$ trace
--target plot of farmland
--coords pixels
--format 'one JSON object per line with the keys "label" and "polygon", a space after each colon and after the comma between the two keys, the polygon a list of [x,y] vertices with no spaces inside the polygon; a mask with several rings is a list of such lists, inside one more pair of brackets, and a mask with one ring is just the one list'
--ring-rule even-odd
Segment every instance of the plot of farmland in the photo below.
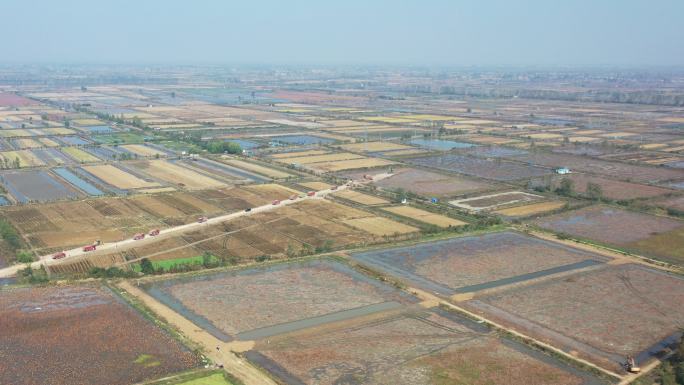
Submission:
{"label": "plot of farmland", "polygon": [[678,170],[659,167],[651,167],[612,162],[587,157],[583,157],[563,154],[541,153],[530,154],[513,158],[520,161],[554,168],[561,167],[567,167],[572,170],[592,174],[597,174],[622,180],[629,179],[633,181],[644,183],[652,183],[675,179],[680,179],[684,177],[684,170]]}
{"label": "plot of farmland", "polygon": [[316,190],[316,191],[329,189],[329,188],[333,187],[332,185],[324,182],[316,181],[310,181],[312,182],[307,182],[299,183],[299,185],[305,187],[309,189]]}
{"label": "plot of farmland", "polygon": [[46,166],[45,162],[38,158],[34,153],[29,150],[19,150],[17,151],[12,151],[0,152],[0,156],[5,164],[9,167],[15,167],[17,160],[19,168],[29,167]]}
{"label": "plot of farmland", "polygon": [[416,194],[428,197],[445,197],[493,188],[494,186],[488,183],[478,181],[463,177],[453,176],[449,176],[437,173],[411,168],[404,168],[395,171],[394,175],[372,183],[382,188],[392,189],[401,188]]}
{"label": "plot of farmland", "polygon": [[334,194],[335,197],[339,197],[353,202],[358,203],[365,205],[378,205],[389,204],[390,202],[384,199],[374,196],[347,189]]}
{"label": "plot of farmland", "polygon": [[[124,198],[106,197],[92,200],[59,202],[41,205],[40,210],[32,206],[2,207],[0,211],[31,244],[35,251],[41,254],[81,246],[99,238],[104,242],[114,241],[156,228],[161,228],[195,222],[198,216],[240,211],[246,208],[264,205],[275,199],[286,199],[293,191],[277,185],[256,185],[239,188],[227,188],[219,190],[205,190],[196,193],[180,192],[150,195],[136,195]],[[368,235],[343,225],[330,222],[322,223],[316,218],[338,211],[344,212],[344,206],[330,204],[331,208],[342,207],[338,210],[326,210],[322,208],[328,202],[316,200],[310,207],[308,202],[301,202],[304,208],[310,208],[311,213],[298,211],[297,216],[305,226],[288,229],[299,239],[306,240],[319,246],[330,238],[341,245],[369,240]],[[287,246],[287,237],[280,247],[283,252]],[[267,231],[269,224],[258,231]],[[265,254],[256,249],[256,256]],[[318,229],[308,225],[323,227]],[[370,214],[360,211],[364,216]],[[278,224],[272,224],[271,230]],[[199,250],[196,255],[203,253]],[[222,247],[220,242],[217,247]]]}
{"label": "plot of farmland", "polygon": [[96,162],[100,161],[100,159],[87,152],[76,147],[62,147],[61,151],[69,155],[78,162],[85,163]]}
{"label": "plot of farmland", "polygon": [[306,150],[308,151],[285,152],[279,153],[269,154],[270,157],[276,159],[286,158],[299,157],[328,154],[330,151],[320,150]]}
{"label": "plot of farmland", "polygon": [[341,146],[341,148],[347,151],[368,152],[373,152],[390,151],[399,150],[416,149],[410,146],[397,143],[389,142],[360,142],[362,143],[346,144]]}
{"label": "plot of farmland", "polygon": [[323,172],[332,172],[355,169],[380,167],[393,165],[398,163],[392,161],[376,158],[358,158],[360,159],[343,160],[337,161],[323,162],[308,164],[305,167],[314,171]]}
{"label": "plot of farmland", "polygon": [[4,172],[0,174],[0,182],[4,187],[18,202],[25,203],[36,201],[38,202],[74,198],[82,196],[80,193],[57,180],[45,171],[17,171],[13,172]]}
{"label": "plot of farmland", "polygon": [[420,230],[414,227],[382,217],[365,217],[363,218],[356,218],[344,220],[343,223],[377,236],[390,236],[398,234],[405,234],[417,232]]}
{"label": "plot of farmland", "polygon": [[487,195],[469,198],[450,201],[449,204],[458,207],[473,211],[491,210],[503,206],[514,204],[524,203],[542,199],[542,196],[518,191],[514,191],[512,192],[507,192]]}
{"label": "plot of farmland", "polygon": [[446,384],[488,385],[493,384],[522,385],[560,385],[601,384],[597,380],[550,359],[521,345],[486,334],[488,329],[443,312],[417,312],[371,320],[361,320],[324,331],[313,331],[278,337],[256,344],[256,351],[247,352],[247,358],[266,369],[287,384],[327,385],[342,384],[393,384],[404,385],[427,384],[433,385]]}
{"label": "plot of farmland", "polygon": [[166,152],[159,150],[149,146],[137,144],[129,144],[125,145],[118,146],[134,154],[145,157],[166,156],[167,154]]}
{"label": "plot of farmland", "polygon": [[601,188],[604,197],[617,200],[626,200],[638,198],[646,198],[668,194],[672,192],[672,190],[660,187],[618,181],[600,177],[594,177],[584,174],[571,174],[557,179],[558,186],[561,180],[567,178],[574,182],[574,191],[585,194],[588,183],[598,184]]}
{"label": "plot of farmland", "polygon": [[530,165],[525,165],[514,163],[477,158],[451,154],[409,159],[408,162],[414,164],[478,177],[500,181],[510,181],[546,175],[550,173],[550,170]]}
{"label": "plot of farmland", "polygon": [[249,162],[233,159],[221,159],[222,162],[242,169],[250,171],[273,178],[278,179],[285,179],[293,175],[285,172],[284,172],[268,167]]}
{"label": "plot of farmland", "polygon": [[455,238],[442,241],[423,243],[412,246],[371,251],[353,254],[354,259],[380,268],[395,276],[406,279],[428,290],[449,294],[460,292],[470,292],[487,289],[600,263],[604,258],[565,246],[511,232],[505,232],[476,236]]}
{"label": "plot of farmland", "polygon": [[559,209],[565,206],[567,202],[561,201],[550,201],[548,202],[536,203],[497,210],[493,212],[499,214],[509,217],[522,217],[540,214],[543,213]]}
{"label": "plot of farmland", "polygon": [[468,223],[442,215],[423,210],[409,206],[395,206],[391,207],[383,208],[383,210],[405,217],[444,228],[460,226],[467,224]]}
{"label": "plot of farmland", "polygon": [[642,363],[651,356],[646,350],[680,331],[684,317],[684,280],[673,275],[637,265],[611,266],[554,280],[514,289],[477,300],[469,301],[468,305],[500,322],[541,339],[561,346],[565,349],[579,351],[581,356],[613,370],[629,355],[635,356],[638,363]]}
{"label": "plot of farmland", "polygon": [[186,314],[201,326],[211,325],[211,330],[221,338],[255,339],[329,322],[325,317],[336,313],[342,320],[345,311],[351,316],[357,315],[359,309],[365,309],[361,314],[369,314],[380,309],[395,308],[412,301],[409,297],[393,288],[361,275],[345,265],[330,261],[315,261],[302,263],[287,263],[265,268],[190,277],[152,283],[146,289],[155,297]]}
{"label": "plot of farmland", "polygon": [[165,160],[153,160],[149,161],[143,161],[132,163],[138,168],[151,176],[162,180],[168,183],[173,184],[181,185],[190,190],[194,190],[224,187],[225,183],[219,181],[199,173]]}
{"label": "plot of farmland", "polygon": [[99,165],[83,166],[83,169],[108,184],[120,189],[131,189],[155,187],[161,186],[156,182],[150,182],[122,170],[110,164]]}
{"label": "plot of farmland", "polygon": [[684,263],[684,222],[673,219],[634,212],[603,206],[591,206],[580,210],[557,214],[535,221],[537,225],[554,231],[561,232],[629,249],[646,255],[653,256],[675,263]]}
{"label": "plot of farmland", "polygon": [[13,358],[0,360],[0,383],[16,385],[43,384],[59,385],[92,384],[128,385],[196,367],[200,364],[194,355],[143,317],[116,298],[106,289],[94,286],[61,286],[46,288],[20,288],[0,291],[0,317],[3,321],[3,326],[0,330],[0,356]]}
{"label": "plot of farmland", "polygon": [[329,153],[331,154],[301,156],[282,158],[278,158],[278,161],[283,163],[305,165],[313,163],[329,162],[353,159],[359,159],[364,158],[363,156],[351,153]]}

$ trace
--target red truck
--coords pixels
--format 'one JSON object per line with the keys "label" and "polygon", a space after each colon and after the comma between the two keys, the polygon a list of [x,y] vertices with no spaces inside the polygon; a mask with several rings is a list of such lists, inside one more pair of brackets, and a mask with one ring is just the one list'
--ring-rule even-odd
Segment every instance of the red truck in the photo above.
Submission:
{"label": "red truck", "polygon": [[96,249],[96,245],[88,245],[82,248],[83,252],[95,251]]}
{"label": "red truck", "polygon": [[316,192],[315,191],[311,191],[306,194],[310,197],[312,197],[316,195]]}
{"label": "red truck", "polygon": [[66,257],[66,253],[63,251],[64,252],[59,252],[54,254],[52,257],[53,260],[61,259]]}
{"label": "red truck", "polygon": [[272,203],[272,205],[276,205],[280,204],[281,201],[279,200],[274,200]]}
{"label": "red truck", "polygon": [[143,233],[137,233],[139,234],[135,234],[133,238],[135,240],[141,240],[145,238],[145,234]]}
{"label": "red truck", "polygon": [[156,236],[160,234],[160,230],[159,229],[155,229],[151,231],[150,231],[148,235],[151,236]]}

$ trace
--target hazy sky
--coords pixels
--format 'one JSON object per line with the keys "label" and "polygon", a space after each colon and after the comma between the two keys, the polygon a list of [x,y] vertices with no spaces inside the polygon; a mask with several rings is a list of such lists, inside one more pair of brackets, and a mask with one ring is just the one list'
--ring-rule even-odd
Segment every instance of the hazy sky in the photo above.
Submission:
{"label": "hazy sky", "polygon": [[653,65],[684,65],[684,0],[480,0],[464,1],[364,0],[306,0],[242,0],[0,0],[0,62],[186,63],[319,64],[401,64],[470,66],[481,65],[595,66],[600,65],[636,66]]}

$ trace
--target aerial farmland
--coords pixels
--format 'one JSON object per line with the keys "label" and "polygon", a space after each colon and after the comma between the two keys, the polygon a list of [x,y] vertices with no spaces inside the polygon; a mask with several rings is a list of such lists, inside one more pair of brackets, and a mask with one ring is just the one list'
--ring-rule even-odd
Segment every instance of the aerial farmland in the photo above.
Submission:
{"label": "aerial farmland", "polygon": [[684,310],[684,75],[601,71],[530,72],[397,68],[233,68],[200,65],[172,67],[88,67],[77,73],[67,66],[59,71],[0,67],[0,320],[0,384],[232,385],[403,384],[424,385],[663,385],[682,365]]}

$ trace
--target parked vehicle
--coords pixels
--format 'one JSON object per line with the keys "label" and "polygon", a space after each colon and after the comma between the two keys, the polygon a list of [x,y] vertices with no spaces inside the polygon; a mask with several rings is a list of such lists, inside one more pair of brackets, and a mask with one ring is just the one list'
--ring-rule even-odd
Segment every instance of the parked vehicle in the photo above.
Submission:
{"label": "parked vehicle", "polygon": [[62,252],[55,253],[52,257],[53,260],[61,259],[66,257],[66,254],[63,250]]}

